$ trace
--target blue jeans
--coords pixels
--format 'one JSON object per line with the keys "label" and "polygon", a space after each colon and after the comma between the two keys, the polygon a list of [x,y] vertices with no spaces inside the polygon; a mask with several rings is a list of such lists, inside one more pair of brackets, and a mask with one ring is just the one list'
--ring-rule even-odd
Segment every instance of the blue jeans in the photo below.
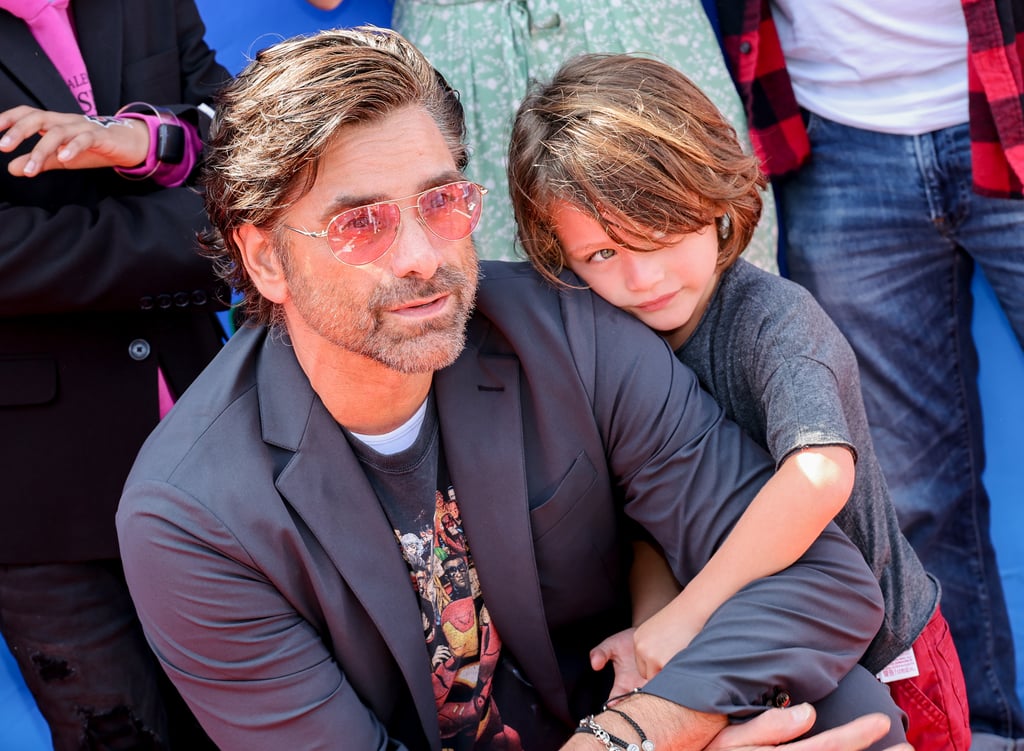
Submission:
{"label": "blue jeans", "polygon": [[118,561],[13,566],[0,566],[0,628],[27,684],[49,726],[55,751],[142,751],[176,748],[191,751],[214,748],[160,669],[142,634]]}
{"label": "blue jeans", "polygon": [[862,387],[875,449],[887,478],[904,532],[928,569],[942,581],[942,606],[960,655],[967,684],[975,748],[1024,748],[1024,712],[1016,694],[1012,635],[989,530],[989,500],[981,479],[985,460],[977,382],[977,356],[971,334],[973,264],[979,263],[1024,347],[1024,202],[981,197],[972,192],[968,129],[966,124],[915,137],[888,135],[847,127],[810,113],[808,123],[813,157],[807,166],[779,184],[789,275],[812,292],[850,341],[860,362]]}

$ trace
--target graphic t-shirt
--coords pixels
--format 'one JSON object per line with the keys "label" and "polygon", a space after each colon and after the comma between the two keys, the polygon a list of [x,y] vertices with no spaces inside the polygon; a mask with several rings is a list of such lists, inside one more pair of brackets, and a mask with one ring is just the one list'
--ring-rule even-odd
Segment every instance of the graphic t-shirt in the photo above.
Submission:
{"label": "graphic t-shirt", "polygon": [[[409,568],[411,585],[418,596],[428,660],[430,664],[443,751],[481,751],[485,749],[532,751],[523,744],[518,732],[503,719],[496,693],[501,682],[518,683],[514,691],[532,693],[510,661],[502,657],[501,638],[488,613],[471,554],[454,488],[449,480],[435,412],[430,403],[418,438],[408,449],[384,456],[356,440],[351,441],[392,525],[398,545]],[[519,712],[523,706],[537,707],[537,701],[515,701]]]}

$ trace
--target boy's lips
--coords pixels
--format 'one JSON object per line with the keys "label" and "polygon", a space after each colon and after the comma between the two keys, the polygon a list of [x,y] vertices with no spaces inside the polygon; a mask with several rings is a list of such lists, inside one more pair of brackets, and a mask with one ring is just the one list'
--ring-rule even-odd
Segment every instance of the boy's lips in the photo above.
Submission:
{"label": "boy's lips", "polygon": [[655,312],[664,308],[675,298],[676,294],[675,292],[666,294],[644,303],[633,306],[638,310],[645,312]]}

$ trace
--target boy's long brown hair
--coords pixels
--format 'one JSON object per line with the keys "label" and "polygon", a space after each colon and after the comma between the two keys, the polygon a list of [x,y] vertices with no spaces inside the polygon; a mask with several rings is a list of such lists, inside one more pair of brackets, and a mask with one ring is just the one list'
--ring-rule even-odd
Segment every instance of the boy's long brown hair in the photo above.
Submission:
{"label": "boy's long brown hair", "polygon": [[[552,202],[566,201],[596,219],[614,241],[635,251],[659,247],[658,238],[678,236],[716,223],[719,233],[719,270],[731,265],[750,240],[763,208],[759,191],[767,184],[755,157],[744,153],[734,130],[707,96],[681,72],[656,60],[634,56],[586,54],[567,61],[549,83],[534,88],[521,104],[513,126],[509,157],[509,185],[519,236],[528,258],[541,274],[555,282],[566,261],[551,224]],[[621,233],[622,222],[646,229],[642,247],[633,244],[637,238]]]}

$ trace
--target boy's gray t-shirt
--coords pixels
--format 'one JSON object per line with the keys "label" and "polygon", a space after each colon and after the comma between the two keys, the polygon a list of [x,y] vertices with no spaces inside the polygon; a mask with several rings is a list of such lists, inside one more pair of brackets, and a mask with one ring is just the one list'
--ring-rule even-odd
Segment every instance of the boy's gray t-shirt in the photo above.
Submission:
{"label": "boy's gray t-shirt", "polygon": [[793,452],[810,446],[839,445],[851,447],[856,457],[855,483],[849,500],[835,521],[861,550],[880,583],[885,601],[885,621],[861,662],[875,674],[913,643],[935,611],[940,595],[937,581],[928,575],[901,530],[871,441],[861,393],[856,358],[847,341],[809,292],[795,283],[763,271],[740,259],[722,274],[719,284],[696,330],[675,354],[696,372],[700,381],[733,420],[770,452],[778,466]]}

